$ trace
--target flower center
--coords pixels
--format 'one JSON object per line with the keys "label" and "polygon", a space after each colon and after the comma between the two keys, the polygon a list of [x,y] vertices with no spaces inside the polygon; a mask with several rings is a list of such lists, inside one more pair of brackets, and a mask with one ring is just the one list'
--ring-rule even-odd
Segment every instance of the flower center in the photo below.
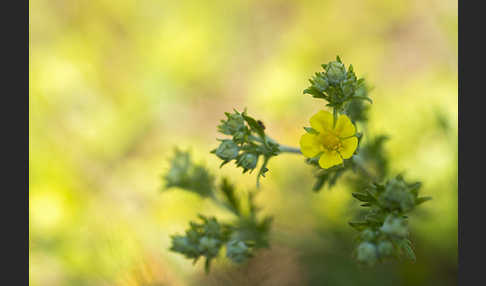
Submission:
{"label": "flower center", "polygon": [[339,137],[333,134],[329,133],[322,135],[321,140],[323,147],[329,151],[336,151],[340,149],[342,147],[342,143]]}

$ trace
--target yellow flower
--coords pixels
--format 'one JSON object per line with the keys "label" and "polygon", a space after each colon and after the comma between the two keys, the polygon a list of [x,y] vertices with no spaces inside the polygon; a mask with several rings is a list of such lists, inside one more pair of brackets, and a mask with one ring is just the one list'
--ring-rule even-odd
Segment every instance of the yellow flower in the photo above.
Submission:
{"label": "yellow flower", "polygon": [[326,169],[342,163],[343,159],[347,159],[351,157],[356,149],[358,144],[358,140],[356,136],[356,129],[347,115],[340,115],[337,119],[337,121],[334,128],[333,125],[333,115],[329,112],[322,110],[311,117],[310,122],[312,128],[318,132],[318,134],[307,133],[302,136],[300,142],[301,151],[305,157],[312,158],[320,154],[319,163],[321,167]]}

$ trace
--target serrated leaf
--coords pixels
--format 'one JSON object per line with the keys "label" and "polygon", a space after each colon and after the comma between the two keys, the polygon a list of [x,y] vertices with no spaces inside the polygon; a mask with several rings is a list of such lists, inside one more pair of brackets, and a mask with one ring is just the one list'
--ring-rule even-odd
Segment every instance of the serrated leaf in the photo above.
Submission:
{"label": "serrated leaf", "polygon": [[312,190],[315,192],[316,192],[320,191],[326,182],[328,178],[329,177],[325,175],[323,176],[319,176],[317,179],[317,180],[313,186]]}
{"label": "serrated leaf", "polygon": [[419,197],[421,198],[417,198],[416,201],[416,205],[418,205],[430,200],[432,200],[432,197]]}
{"label": "serrated leaf", "polygon": [[372,99],[366,96],[354,96],[351,98],[356,99],[365,100],[371,103],[373,103],[373,101],[371,100]]}
{"label": "serrated leaf", "polygon": [[415,195],[418,195],[418,191],[421,187],[423,185],[419,182],[418,182],[408,185],[408,187],[410,191],[411,192]]}
{"label": "serrated leaf", "polygon": [[361,222],[348,222],[350,226],[359,231],[363,230],[371,225],[369,224],[371,223],[363,221]]}
{"label": "serrated leaf", "polygon": [[256,120],[249,116],[245,114],[242,114],[243,117],[253,131],[257,133],[261,138],[264,138],[265,136],[264,130],[263,128]]}
{"label": "serrated leaf", "polygon": [[374,198],[367,194],[361,193],[352,193],[352,196],[357,199],[363,202],[370,202],[374,200]]}
{"label": "serrated leaf", "polygon": [[405,242],[407,243],[402,243],[401,246],[404,251],[406,256],[411,260],[415,262],[416,261],[416,257],[414,252],[409,243],[410,242]]}
{"label": "serrated leaf", "polygon": [[313,96],[315,98],[326,98],[326,96],[324,94],[313,87],[309,87],[303,91],[303,94],[309,94]]}
{"label": "serrated leaf", "polygon": [[222,181],[220,188],[221,191],[225,197],[225,200],[228,205],[228,208],[233,212],[238,215],[240,212],[240,207],[239,202],[235,194],[235,190],[234,185],[231,184],[227,178],[223,178]]}

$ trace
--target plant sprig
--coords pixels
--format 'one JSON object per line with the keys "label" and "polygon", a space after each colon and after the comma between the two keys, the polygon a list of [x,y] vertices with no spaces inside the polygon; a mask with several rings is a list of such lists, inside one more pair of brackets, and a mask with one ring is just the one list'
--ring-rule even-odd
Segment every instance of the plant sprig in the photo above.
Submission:
{"label": "plant sprig", "polygon": [[262,121],[255,119],[248,115],[246,109],[240,113],[235,109],[233,114],[225,113],[227,119],[221,120],[221,124],[218,127],[218,131],[224,135],[229,135],[232,139],[219,139],[220,145],[215,149],[211,151],[223,161],[220,166],[221,167],[233,160],[237,167],[242,168],[244,173],[253,171],[257,166],[259,159],[263,157],[263,162],[258,172],[257,179],[257,188],[259,184],[260,177],[264,177],[268,170],[267,166],[269,159],[283,152],[299,152],[298,149],[285,146],[279,144],[265,134],[265,127]]}
{"label": "plant sprig", "polygon": [[[301,149],[282,145],[267,135],[264,124],[248,115],[246,109],[242,112],[225,113],[226,117],[218,127],[218,131],[228,138],[218,140],[220,145],[210,152],[222,160],[221,167],[232,161],[246,173],[255,170],[261,157],[263,161],[257,175],[257,188],[260,180],[268,171],[267,164],[270,159],[284,153],[300,154],[306,156],[305,162],[313,167],[316,181],[312,189],[316,192],[325,187],[331,188],[339,182],[345,183],[354,191],[352,195],[365,211],[359,220],[349,222],[350,226],[359,231],[354,256],[359,263],[369,265],[404,256],[416,260],[409,237],[408,215],[419,205],[432,198],[419,196],[420,182],[409,183],[400,175],[390,176],[389,171],[389,159],[384,145],[389,138],[384,133],[373,136],[356,130],[357,123],[367,131],[369,103],[373,103],[368,94],[369,90],[363,78],[358,79],[351,64],[347,69],[338,56],[336,60],[322,65],[324,71],[316,73],[309,81],[312,85],[302,92],[327,101],[326,106],[332,110],[332,114],[323,112],[314,116],[314,127],[304,127],[306,138],[301,138]],[[166,188],[178,187],[212,200],[233,214],[236,219],[222,224],[215,218],[199,217],[204,223],[191,222],[186,234],[173,236],[171,250],[182,254],[196,262],[201,257],[206,257],[205,270],[209,271],[211,262],[218,254],[221,248],[226,247],[226,257],[236,263],[247,261],[258,248],[270,247],[268,238],[272,217],[257,218],[258,209],[253,201],[254,193],[248,193],[246,211],[240,197],[228,179],[223,178],[219,187],[215,186],[213,177],[204,166],[192,163],[188,153],[177,151],[166,177]]]}
{"label": "plant sprig", "polygon": [[[208,274],[210,270],[211,261],[219,255],[221,249],[226,248],[226,257],[235,263],[243,263],[253,256],[255,251],[269,246],[268,239],[272,218],[267,216],[262,218],[258,216],[259,208],[256,207],[254,200],[254,193],[248,192],[246,205],[241,195],[237,193],[234,185],[226,178],[222,178],[219,185],[203,183],[204,188],[200,188],[198,182],[199,178],[214,178],[205,167],[192,161],[190,153],[176,150],[169,172],[170,176],[166,175],[166,189],[177,187],[186,191],[193,192],[204,198],[209,199],[234,215],[235,219],[231,221],[222,223],[214,217],[198,216],[202,223],[191,221],[184,235],[175,235],[171,236],[172,244],[170,250],[184,255],[187,259],[192,259],[195,264],[201,257],[205,257],[205,270]],[[176,182],[173,176],[182,170],[188,173],[176,177],[185,178]],[[194,170],[198,170],[205,175],[194,176]],[[210,185],[210,189],[205,188]]]}

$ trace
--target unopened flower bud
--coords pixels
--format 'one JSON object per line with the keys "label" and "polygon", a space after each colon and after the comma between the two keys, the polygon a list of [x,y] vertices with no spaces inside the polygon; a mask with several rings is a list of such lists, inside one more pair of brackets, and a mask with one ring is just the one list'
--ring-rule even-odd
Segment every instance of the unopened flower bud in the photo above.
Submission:
{"label": "unopened flower bud", "polygon": [[242,166],[245,170],[249,169],[251,170],[255,168],[257,164],[258,158],[259,157],[255,154],[251,153],[244,153],[238,158],[237,163],[238,166]]}
{"label": "unopened flower bud", "polygon": [[405,237],[409,234],[408,233],[407,221],[403,218],[392,215],[388,215],[383,225],[380,229],[382,231],[387,234],[400,237]]}
{"label": "unopened flower bud", "polygon": [[206,253],[209,257],[214,256],[216,256],[219,250],[219,244],[220,244],[219,240],[205,236],[203,237],[202,237],[199,243],[199,250],[204,253]]}
{"label": "unopened flower bud", "polygon": [[389,209],[399,209],[403,211],[409,211],[414,208],[415,204],[414,196],[408,189],[408,188],[403,180],[393,179],[387,183],[385,191],[381,194],[379,200],[381,205]]}
{"label": "unopened flower bud", "polygon": [[335,61],[331,62],[327,65],[327,77],[330,83],[332,83],[336,84],[345,79],[346,73],[344,65],[342,63]]}
{"label": "unopened flower bud", "polygon": [[377,247],[379,255],[383,257],[386,257],[392,255],[394,250],[393,244],[389,241],[383,241],[379,242]]}
{"label": "unopened flower bud", "polygon": [[368,228],[364,230],[363,231],[361,234],[363,240],[368,241],[373,241],[376,237],[376,232],[371,229]]}
{"label": "unopened flower bud", "polygon": [[229,242],[228,241],[226,256],[233,261],[237,263],[241,263],[247,260],[251,255],[250,249],[248,247],[243,241],[233,240]]}
{"label": "unopened flower bud", "polygon": [[245,129],[245,122],[243,116],[239,113],[231,114],[227,113],[226,116],[227,116],[227,120],[226,121],[222,121],[222,123],[219,127],[220,132],[227,135],[233,135],[236,133]]}
{"label": "unopened flower bud", "polygon": [[215,154],[220,158],[225,161],[229,161],[236,158],[238,156],[239,148],[237,144],[236,144],[231,140],[223,140],[216,150],[215,149]]}
{"label": "unopened flower bud", "polygon": [[367,242],[363,242],[358,246],[357,251],[357,260],[363,263],[371,265],[375,263],[377,259],[377,250],[375,245],[371,243]]}

